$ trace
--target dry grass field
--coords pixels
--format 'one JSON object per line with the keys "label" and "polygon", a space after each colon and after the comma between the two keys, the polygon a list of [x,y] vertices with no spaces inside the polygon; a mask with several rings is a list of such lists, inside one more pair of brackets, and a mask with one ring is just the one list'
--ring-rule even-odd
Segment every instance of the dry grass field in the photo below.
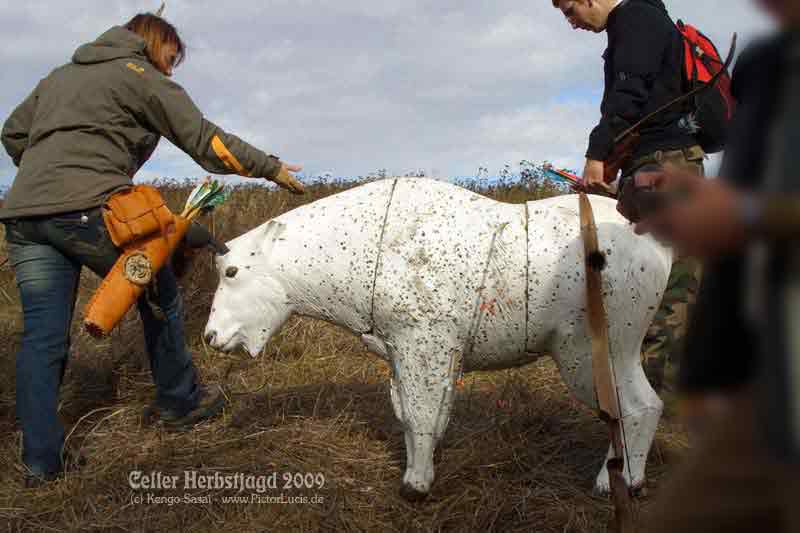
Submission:
{"label": "dry grass field", "polygon": [[[62,390],[60,410],[69,435],[66,447],[85,456],[85,464],[71,465],[65,478],[36,490],[23,488],[19,461],[20,435],[15,416],[15,356],[22,328],[20,308],[12,271],[7,265],[0,267],[0,526],[8,531],[191,531],[195,532],[240,531],[508,531],[577,533],[603,531],[612,509],[607,498],[591,495],[594,480],[608,444],[605,425],[571,399],[549,358],[521,370],[468,375],[443,442],[436,453],[437,479],[427,501],[409,504],[398,493],[405,462],[403,436],[388,399],[388,367],[366,351],[356,337],[327,323],[294,317],[257,359],[243,353],[221,354],[204,346],[202,334],[216,283],[209,256],[204,252],[181,281],[186,309],[188,338],[204,380],[223,384],[229,399],[224,416],[186,433],[171,432],[143,417],[153,393],[139,320],[133,311],[108,340],[94,341],[79,328],[83,309],[99,279],[85,270],[73,327],[73,350]],[[346,184],[314,184],[305,197],[259,188],[238,188],[225,206],[205,221],[223,241],[296,206],[342,190]],[[262,495],[316,497],[315,503],[225,502],[222,498],[238,494],[235,490],[183,490],[184,470],[202,474],[278,474],[279,487]],[[676,421],[668,416],[662,423],[649,464],[649,483],[637,507],[645,508],[686,447],[686,439]],[[179,490],[133,490],[127,481],[132,470],[180,476]],[[520,202],[554,193],[550,188],[504,185],[477,191],[504,201]],[[321,489],[283,489],[283,474],[322,474],[326,482]],[[174,209],[186,199],[189,185],[171,184],[163,188]],[[135,497],[195,497],[195,502],[136,503]],[[6,257],[4,239],[0,239],[0,264]]]}

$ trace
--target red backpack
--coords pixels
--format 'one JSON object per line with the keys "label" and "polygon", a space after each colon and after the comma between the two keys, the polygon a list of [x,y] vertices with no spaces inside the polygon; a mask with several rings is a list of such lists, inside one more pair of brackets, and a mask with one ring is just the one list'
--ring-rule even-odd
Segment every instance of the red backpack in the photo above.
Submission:
{"label": "red backpack", "polygon": [[[728,128],[736,107],[736,102],[731,91],[731,79],[728,72],[724,72],[717,81],[714,87],[702,91],[693,99],[693,115],[698,128],[697,136],[699,144],[708,153],[715,153],[724,149]],[[712,41],[696,28],[679,20],[676,25],[684,41],[684,63],[683,76],[687,87],[687,91],[708,83],[713,77],[725,67],[724,62]]]}

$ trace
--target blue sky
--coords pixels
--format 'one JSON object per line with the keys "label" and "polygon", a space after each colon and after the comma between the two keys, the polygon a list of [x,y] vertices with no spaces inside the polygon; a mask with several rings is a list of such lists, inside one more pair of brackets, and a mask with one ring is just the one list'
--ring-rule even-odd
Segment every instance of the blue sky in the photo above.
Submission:
{"label": "blue sky", "polygon": [[[471,0],[229,0],[223,4],[207,0],[169,0],[165,16],[177,26],[190,47],[187,61],[174,75],[213,122],[285,160],[304,164],[307,175],[363,176],[382,168],[395,175],[418,170],[440,177],[471,176],[482,166],[495,173],[506,163],[516,164],[521,160],[549,160],[564,167],[580,168],[588,133],[597,120],[606,36],[572,31],[549,0],[513,0],[494,2]],[[69,59],[75,48],[138,12],[156,9],[158,1],[92,0],[11,2],[0,0],[0,60],[4,74],[0,90],[0,121],[4,119],[45,74]],[[672,15],[696,24],[726,49],[732,32],[739,32],[745,42],[769,27],[750,0],[666,0]],[[185,155],[164,140],[151,161],[140,173],[141,177],[199,178],[206,174]],[[15,170],[8,156],[0,154],[0,186],[11,182]]]}

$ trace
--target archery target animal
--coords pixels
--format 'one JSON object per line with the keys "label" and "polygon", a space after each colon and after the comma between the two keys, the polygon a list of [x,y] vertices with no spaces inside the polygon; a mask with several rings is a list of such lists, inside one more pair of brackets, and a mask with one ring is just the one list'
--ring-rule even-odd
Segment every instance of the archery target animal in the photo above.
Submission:
{"label": "archery target animal", "polygon": [[[243,345],[255,357],[292,314],[321,318],[358,333],[371,351],[388,362],[392,370],[390,394],[394,412],[404,428],[407,458],[402,490],[408,497],[428,494],[434,478],[433,452],[449,421],[456,383],[463,372],[517,367],[535,361],[537,352],[552,354],[569,389],[584,404],[596,408],[592,376],[591,344],[587,329],[584,254],[581,238],[577,196],[565,196],[518,205],[497,202],[448,183],[422,178],[401,178],[373,182],[290,211],[227,243],[231,251],[215,260],[221,277],[205,333],[210,345],[227,352]],[[611,352],[619,391],[627,451],[625,474],[631,487],[643,484],[646,460],[662,410],[662,403],[649,384],[641,367],[640,346],[666,287],[671,264],[670,252],[649,238],[635,235],[630,225],[617,213],[613,199],[590,197],[607,266],[603,273]],[[596,480],[596,489],[608,492],[608,473],[604,465]]]}

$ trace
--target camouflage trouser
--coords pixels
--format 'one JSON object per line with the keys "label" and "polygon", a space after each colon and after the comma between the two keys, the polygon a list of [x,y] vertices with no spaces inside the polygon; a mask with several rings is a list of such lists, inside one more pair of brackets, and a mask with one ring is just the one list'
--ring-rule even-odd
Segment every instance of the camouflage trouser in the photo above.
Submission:
{"label": "camouflage trouser", "polygon": [[[663,388],[666,370],[685,335],[687,319],[691,307],[694,303],[701,274],[701,264],[692,258],[677,258],[673,265],[668,284],[659,309],[645,337],[643,345],[643,362],[646,374],[655,390],[659,391]],[[704,176],[703,161],[706,153],[698,146],[676,151],[658,152],[636,160],[632,166],[629,175],[644,167],[669,167],[687,170]]]}
{"label": "camouflage trouser", "polygon": [[673,263],[668,284],[659,309],[645,336],[642,348],[642,355],[645,372],[652,386],[657,392],[663,389],[667,366],[675,361],[674,355],[680,348],[686,332],[687,320],[690,310],[694,305],[702,269],[701,264],[693,258],[683,258]]}

